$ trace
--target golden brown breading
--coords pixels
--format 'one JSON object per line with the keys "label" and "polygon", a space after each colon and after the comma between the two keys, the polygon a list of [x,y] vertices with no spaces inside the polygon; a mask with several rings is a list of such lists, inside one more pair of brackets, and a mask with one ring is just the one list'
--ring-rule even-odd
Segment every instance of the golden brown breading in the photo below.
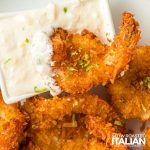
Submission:
{"label": "golden brown breading", "polygon": [[125,12],[123,15],[123,20],[121,26],[121,30],[119,34],[114,38],[114,41],[110,47],[101,43],[99,38],[89,31],[85,30],[80,34],[72,34],[62,29],[56,29],[51,37],[52,42],[54,50],[53,60],[55,63],[53,67],[56,74],[55,78],[59,86],[65,91],[72,94],[79,93],[83,93],[93,87],[99,84],[103,84],[104,85],[109,82],[113,82],[116,77],[121,71],[125,69],[131,58],[133,49],[136,45],[140,37],[140,32],[138,28],[138,23],[134,19],[132,14]]}
{"label": "golden brown breading", "polygon": [[[99,143],[91,144],[91,149],[94,147],[98,147],[103,145],[105,149],[113,148],[110,142],[107,141],[105,132],[99,136],[94,132],[91,132],[91,128],[90,128],[88,123],[93,123],[87,121],[88,115],[93,115],[91,116],[99,119],[99,124],[101,120],[101,126],[98,124],[99,132],[102,132],[105,125],[110,125],[107,131],[109,131],[109,129],[112,134],[112,131],[120,133],[123,129],[123,125],[114,124],[116,120],[123,122],[120,118],[115,112],[111,106],[101,99],[94,95],[88,94],[80,95],[67,96],[59,98],[60,97],[56,97],[52,99],[46,99],[42,97],[34,97],[28,100],[23,107],[24,111],[28,113],[30,117],[30,121],[28,129],[28,133],[27,137],[29,138],[29,144],[23,149],[34,150],[54,150],[52,149],[59,150],[90,150],[88,146],[87,146],[92,139],[99,141]],[[106,135],[109,140],[111,138],[111,134]],[[96,128],[95,121],[94,123]]]}
{"label": "golden brown breading", "polygon": [[[113,133],[117,133],[121,135],[122,130],[120,130],[124,128],[119,128],[117,127],[120,126],[124,127],[123,126],[122,122],[116,120],[114,124],[112,124],[112,122],[104,120],[98,116],[95,116],[87,115],[85,121],[86,126],[90,134],[91,133],[95,137],[102,140],[103,141],[105,141],[106,145],[111,145],[113,149],[114,148],[118,147],[118,145],[116,146],[117,145],[112,145],[112,137]],[[119,149],[126,149],[126,146],[122,145],[119,145]]]}
{"label": "golden brown breading", "polygon": [[30,142],[27,149],[30,150],[30,146],[33,150],[34,148],[31,147],[41,148],[43,150],[64,150],[62,149],[66,150],[65,146],[66,147],[68,147],[68,150],[73,150],[73,145],[76,145],[76,148],[80,150],[81,149],[83,149],[83,141],[87,140],[87,137],[85,136],[87,131],[86,130],[83,123],[84,123],[82,119],[83,117],[79,120],[78,121],[78,127],[76,126],[73,127],[72,124],[72,117],[68,117],[67,115],[67,120],[65,117],[61,122],[57,122],[57,125],[56,123],[55,127],[44,130],[34,129],[33,128],[29,130],[29,134],[28,137],[30,138]]}
{"label": "golden brown breading", "polygon": [[112,102],[115,108],[122,114],[124,118],[128,119],[129,118],[135,118],[139,119],[143,121],[150,119],[150,47],[148,46],[143,46],[145,47],[140,47],[136,48],[132,62],[130,63],[130,67],[128,71],[126,72],[124,76],[116,80],[114,84],[110,85],[108,90],[112,97]]}
{"label": "golden brown breading", "polygon": [[79,113],[89,115],[95,115],[99,116],[103,119],[114,121],[120,118],[118,116],[115,112],[111,106],[106,102],[98,97],[99,96],[89,94],[85,94],[83,95],[79,94],[79,95],[68,96],[59,98],[60,97],[55,97],[52,99],[46,99],[42,97],[37,96],[30,99],[24,104],[24,108],[27,113],[29,113],[29,114],[31,118],[31,123],[32,125],[38,127],[36,128],[44,129],[49,128],[55,126],[56,123],[55,120],[62,120],[65,115],[71,115],[74,113]]}
{"label": "golden brown breading", "polygon": [[17,150],[19,148],[19,144],[21,141],[23,137],[23,131],[25,124],[25,119],[23,114],[19,111],[18,106],[14,104],[15,105],[8,105],[3,102],[3,99],[1,93],[0,94],[0,149],[3,150]]}
{"label": "golden brown breading", "polygon": [[149,150],[150,148],[150,129],[149,127],[146,131],[146,145],[144,146],[144,150]]}
{"label": "golden brown breading", "polygon": [[96,137],[100,138],[104,141],[106,141],[106,143],[111,143],[112,139],[112,135],[115,131],[116,133],[115,127],[113,127],[113,124],[104,120],[103,119],[99,117],[87,116],[86,119],[86,127],[88,128],[89,132],[93,134]]}

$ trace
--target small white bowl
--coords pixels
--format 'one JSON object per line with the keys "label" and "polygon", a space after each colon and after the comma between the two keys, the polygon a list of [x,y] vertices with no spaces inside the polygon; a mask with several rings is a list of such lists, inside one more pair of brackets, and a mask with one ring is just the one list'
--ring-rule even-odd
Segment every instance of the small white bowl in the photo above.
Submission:
{"label": "small white bowl", "polygon": [[[107,0],[99,0],[99,1],[101,5],[99,5],[99,8],[103,14],[102,15],[103,19],[106,23],[106,26],[102,26],[103,30],[102,36],[101,34],[102,42],[107,42],[106,39],[108,38],[112,40],[114,36],[115,32],[114,27],[112,20],[111,14],[108,2]],[[26,98],[28,98],[35,95],[40,94],[38,93],[34,93],[33,91],[27,94],[16,96],[12,96],[8,95],[7,91],[7,87],[4,80],[4,76],[1,68],[1,63],[0,65],[0,82],[2,94],[5,102],[8,104],[14,103],[22,100]],[[31,11],[25,11],[21,12],[3,13],[0,14],[0,18],[9,16],[13,16],[17,14],[25,13],[29,13]],[[67,3],[67,1],[70,2],[69,0],[65,1],[67,0],[57,1],[56,0],[54,1],[53,2],[59,5],[62,3]],[[71,0],[71,2],[76,2],[79,0]],[[16,9],[17,11],[17,7],[18,7],[16,3]],[[91,10],[89,11],[95,11],[93,10],[95,9]],[[105,33],[109,33],[109,35],[108,35]],[[95,22],[97,21],[96,19]],[[24,1],[26,0],[22,0]],[[92,21],[91,23],[93,23]]]}

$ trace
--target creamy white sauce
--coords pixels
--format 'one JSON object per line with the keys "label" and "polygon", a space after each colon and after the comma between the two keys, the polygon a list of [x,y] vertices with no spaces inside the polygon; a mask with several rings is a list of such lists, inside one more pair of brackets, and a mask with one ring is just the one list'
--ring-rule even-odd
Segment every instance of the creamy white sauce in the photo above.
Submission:
{"label": "creamy white sauce", "polygon": [[51,67],[52,63],[51,59],[53,52],[51,42],[47,40],[53,32],[54,28],[61,27],[70,31],[74,33],[80,32],[84,29],[87,29],[91,31],[101,38],[101,41],[107,43],[107,39],[112,39],[114,33],[112,27],[109,16],[106,16],[107,10],[104,0],[73,0],[69,1],[65,1],[59,2],[51,1],[47,8],[43,9],[8,17],[0,17],[0,62],[3,75],[8,95],[11,97],[34,93],[35,93],[34,88],[35,86],[41,89],[46,86],[50,91],[52,95],[60,94],[61,90],[53,78],[54,74]]}
{"label": "creamy white sauce", "polygon": [[53,78],[55,74],[54,74],[52,70],[53,62],[51,59],[52,59],[53,51],[52,45],[49,37],[50,36],[43,32],[36,32],[32,40],[32,43],[30,48],[31,54],[33,58],[33,61],[35,65],[37,70],[40,74],[45,83],[45,84],[49,90],[52,95],[59,95],[57,94],[61,93],[61,89],[56,84],[55,80]]}

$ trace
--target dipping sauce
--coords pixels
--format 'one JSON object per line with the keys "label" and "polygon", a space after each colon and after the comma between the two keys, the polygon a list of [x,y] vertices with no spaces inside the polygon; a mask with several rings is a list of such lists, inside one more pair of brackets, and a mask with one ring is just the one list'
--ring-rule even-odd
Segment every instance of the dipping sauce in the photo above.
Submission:
{"label": "dipping sauce", "polygon": [[61,90],[53,78],[54,74],[51,67],[55,63],[50,60],[53,54],[53,50],[51,42],[49,38],[52,34],[55,28],[61,27],[74,33],[80,32],[84,29],[87,29],[94,33],[99,37],[100,37],[102,42],[108,43],[107,38],[112,39],[114,34],[111,19],[108,12],[108,8],[107,4],[105,0],[76,0],[68,1],[64,0],[60,2],[51,1],[47,8],[42,9],[19,14],[11,16],[0,17],[0,64],[5,84],[7,91],[9,97],[20,96],[20,95],[41,93],[49,90],[52,95],[58,95],[61,91]]}

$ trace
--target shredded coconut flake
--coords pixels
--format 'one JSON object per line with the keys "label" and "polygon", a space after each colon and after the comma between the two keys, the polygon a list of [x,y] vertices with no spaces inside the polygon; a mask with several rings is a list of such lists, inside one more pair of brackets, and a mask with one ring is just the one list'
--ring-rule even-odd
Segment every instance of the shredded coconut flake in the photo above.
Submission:
{"label": "shredded coconut flake", "polygon": [[38,33],[34,34],[31,46],[31,53],[33,60],[34,63],[38,72],[39,72],[45,83],[50,92],[53,96],[57,95],[61,93],[61,90],[59,86],[57,86],[55,81],[53,77],[55,75],[52,69],[52,65],[55,63],[52,60],[53,50],[51,42],[49,39],[49,37],[46,33],[42,32],[36,32]]}

